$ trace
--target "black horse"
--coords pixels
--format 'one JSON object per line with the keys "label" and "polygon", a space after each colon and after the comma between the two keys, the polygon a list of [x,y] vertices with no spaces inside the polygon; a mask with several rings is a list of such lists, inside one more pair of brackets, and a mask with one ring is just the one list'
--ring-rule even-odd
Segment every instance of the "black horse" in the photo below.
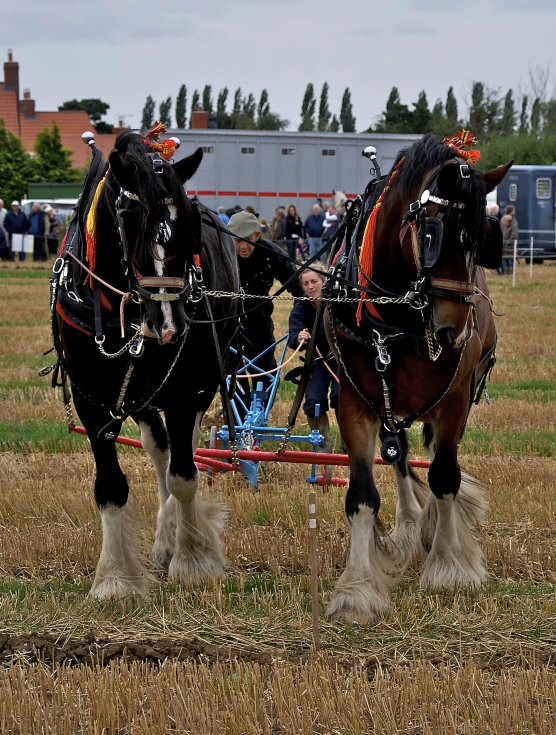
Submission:
{"label": "black horse", "polygon": [[[346,498],[346,513],[352,530],[349,561],[337,584],[328,614],[342,621],[370,622],[388,609],[387,589],[391,578],[423,551],[427,554],[421,584],[429,588],[474,587],[487,579],[482,554],[470,527],[485,517],[486,503],[478,483],[460,471],[457,454],[471,405],[493,366],[496,334],[483,265],[495,268],[501,255],[500,225],[485,216],[486,194],[501,182],[512,163],[483,174],[469,166],[467,159],[477,151],[464,151],[462,143],[470,135],[464,131],[449,142],[428,135],[400,153],[389,176],[364,203],[360,229],[336,257],[335,272],[359,283],[364,298],[382,298],[382,304],[359,304],[357,315],[349,305],[329,304],[329,336],[340,365],[340,428],[350,456],[350,482]],[[378,541],[380,497],[372,475],[377,434],[382,439],[382,457],[394,463],[398,494],[395,528],[385,549]],[[430,453],[429,493],[409,466],[406,430],[415,421],[423,421],[425,441]]]}
{"label": "black horse", "polygon": [[[91,191],[88,205],[86,262],[96,277],[89,276],[68,254],[68,246],[56,265],[54,341],[72,382],[75,408],[88,434],[96,464],[95,498],[102,517],[103,543],[91,594],[98,598],[118,598],[131,594],[144,595],[151,576],[137,549],[137,537],[128,508],[128,481],[120,468],[114,440],[124,417],[131,416],[140,426],[142,443],[154,464],[158,481],[159,509],[154,548],[154,561],[180,582],[197,581],[222,573],[226,565],[220,534],[226,518],[221,505],[198,494],[199,475],[194,459],[202,416],[212,401],[222,376],[211,321],[217,322],[219,348],[224,352],[235,331],[235,301],[204,298],[199,285],[202,278],[207,290],[238,291],[239,283],[234,241],[210,225],[211,215],[186,199],[183,184],[194,174],[202,160],[202,149],[172,165],[156,151],[161,145],[132,132],[120,134],[109,158],[110,167],[101,184]],[[121,304],[121,297],[112,289],[133,294],[134,303]],[[120,333],[120,307],[124,312],[125,340]]]}

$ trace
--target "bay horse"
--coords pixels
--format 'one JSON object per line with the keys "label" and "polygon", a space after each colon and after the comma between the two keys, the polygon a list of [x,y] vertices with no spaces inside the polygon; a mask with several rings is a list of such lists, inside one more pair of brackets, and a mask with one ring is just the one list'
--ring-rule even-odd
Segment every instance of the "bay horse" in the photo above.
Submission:
{"label": "bay horse", "polygon": [[[349,453],[350,477],[345,506],[351,537],[348,562],[337,583],[327,614],[342,622],[373,623],[389,608],[388,588],[393,578],[424,551],[426,558],[420,581],[422,588],[443,589],[478,587],[487,579],[482,554],[471,528],[486,517],[487,504],[479,483],[459,469],[458,448],[473,400],[479,397],[495,359],[496,333],[483,265],[494,268],[501,252],[500,224],[486,216],[486,195],[502,181],[513,162],[483,174],[468,165],[479,152],[463,150],[470,134],[463,133],[445,142],[429,134],[398,154],[393,169],[361,206],[359,225],[335,258],[332,272],[358,285],[363,302],[357,308],[340,302],[328,304],[327,323],[328,337],[340,367],[339,425]],[[394,466],[398,495],[394,531],[384,539],[379,518],[380,497],[372,475],[377,434],[382,441],[382,456]],[[428,479],[430,494],[409,465],[406,429],[416,420],[423,422],[424,441],[431,457]],[[383,303],[368,303],[378,297]]]}
{"label": "bay horse", "polygon": [[[53,330],[59,358],[71,379],[75,407],[88,435],[96,463],[95,498],[102,519],[102,547],[90,595],[103,599],[145,594],[152,577],[145,559],[137,551],[137,535],[128,506],[129,484],[119,464],[114,440],[125,417],[130,416],[139,424],[143,446],[153,462],[158,483],[159,505],[153,560],[179,582],[197,581],[222,574],[226,564],[220,535],[225,521],[224,509],[216,501],[198,495],[199,473],[194,461],[202,417],[212,400],[221,380],[217,350],[224,352],[236,325],[234,300],[208,300],[199,289],[201,279],[208,289],[238,292],[239,282],[234,241],[204,221],[212,216],[187,199],[183,185],[195,172],[203,159],[202,149],[173,164],[169,160],[175,148],[169,141],[156,142],[160,133],[148,137],[127,131],[119,135],[109,157],[109,168],[102,167],[85,205],[87,247],[80,260],[67,242],[55,264],[53,284]],[[217,322],[216,346],[211,321]]]}

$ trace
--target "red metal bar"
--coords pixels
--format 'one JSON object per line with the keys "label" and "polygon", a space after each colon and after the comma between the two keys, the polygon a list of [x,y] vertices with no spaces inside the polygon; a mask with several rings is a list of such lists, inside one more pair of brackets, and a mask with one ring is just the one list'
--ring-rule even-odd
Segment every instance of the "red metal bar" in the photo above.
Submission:
{"label": "red metal bar", "polygon": [[[265,461],[272,461],[299,464],[316,464],[328,466],[349,466],[349,458],[347,454],[318,453],[305,451],[289,450],[280,454],[256,449],[254,450],[239,450],[236,455],[240,459],[258,462]],[[198,448],[195,453],[195,461],[225,471],[233,470],[231,464],[220,461],[224,459],[231,459],[232,454],[230,450],[220,449]],[[120,436],[115,440],[119,443],[135,447],[142,448],[141,441],[126,437]],[[412,460],[408,462],[412,467],[427,468],[431,465],[429,460]],[[86,435],[86,430],[80,426],[70,426],[68,431]],[[384,465],[386,464],[382,458],[376,457],[375,464]]]}
{"label": "red metal bar", "polygon": [[316,484],[320,486],[330,485],[335,486],[343,486],[347,485],[347,481],[345,478],[333,477],[329,483],[326,482],[326,478],[323,474],[316,477],[317,481]]}

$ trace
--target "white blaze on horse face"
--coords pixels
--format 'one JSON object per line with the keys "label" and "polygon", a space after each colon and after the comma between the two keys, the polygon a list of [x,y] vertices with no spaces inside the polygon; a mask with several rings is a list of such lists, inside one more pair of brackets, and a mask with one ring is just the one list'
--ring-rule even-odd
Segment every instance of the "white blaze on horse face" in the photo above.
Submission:
{"label": "white blaze on horse face", "polygon": [[[156,243],[156,248],[155,269],[157,276],[164,277],[164,267],[165,251],[163,247],[160,243]],[[170,331],[176,332],[176,328],[173,320],[171,303],[167,302],[160,302],[162,311],[164,316],[164,320],[167,325],[167,330]],[[167,292],[163,287],[158,290],[161,294]]]}

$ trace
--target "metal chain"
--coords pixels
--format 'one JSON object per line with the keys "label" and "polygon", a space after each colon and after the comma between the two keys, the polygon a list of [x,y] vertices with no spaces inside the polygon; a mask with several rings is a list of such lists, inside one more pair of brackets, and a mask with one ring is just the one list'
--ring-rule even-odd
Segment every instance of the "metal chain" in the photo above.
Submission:
{"label": "metal chain", "polygon": [[286,446],[290,438],[292,432],[294,428],[293,426],[288,426],[285,431],[278,448],[277,453],[280,457],[286,450]]}
{"label": "metal chain", "polygon": [[68,427],[72,427],[75,426],[75,422],[73,413],[71,399],[71,395],[69,400],[64,403]]}
{"label": "metal chain", "polygon": [[433,337],[431,333],[429,325],[426,323],[425,319],[424,312],[421,312],[422,317],[425,329],[425,337],[427,344],[428,354],[429,360],[434,362],[439,358],[442,351],[442,346],[437,343],[437,347],[435,351]]}
{"label": "metal chain", "polygon": [[133,336],[121,349],[114,353],[107,353],[103,346],[104,339],[101,341],[97,341],[95,340],[101,354],[106,357],[112,359],[122,356],[126,352],[127,352],[141,332],[141,326],[139,326]]}
{"label": "metal chain", "polygon": [[270,301],[275,300],[300,301],[311,301],[317,303],[321,301],[333,303],[372,303],[385,305],[390,304],[414,304],[407,297],[398,297],[394,298],[386,297],[378,297],[371,299],[364,299],[357,297],[323,297],[316,299],[309,297],[297,297],[285,295],[268,296],[242,293],[219,291],[203,291],[205,296],[217,298],[228,298],[236,300],[261,299]]}
{"label": "metal chain", "polygon": [[237,454],[239,446],[237,439],[232,441],[230,441],[231,461],[232,466],[239,470],[240,461]]}

